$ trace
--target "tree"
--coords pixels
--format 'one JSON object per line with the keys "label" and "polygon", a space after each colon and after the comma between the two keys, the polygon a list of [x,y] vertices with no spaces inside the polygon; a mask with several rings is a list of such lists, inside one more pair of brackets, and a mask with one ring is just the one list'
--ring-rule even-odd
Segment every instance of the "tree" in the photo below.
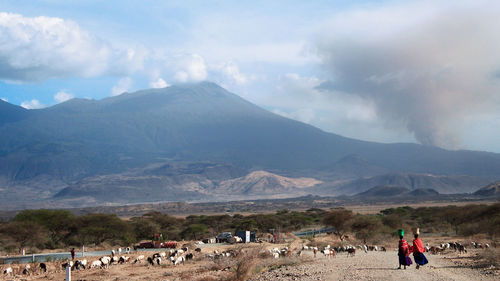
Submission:
{"label": "tree", "polygon": [[203,224],[190,224],[183,232],[181,235],[185,237],[190,237],[190,236],[195,240],[207,231],[207,226]]}
{"label": "tree", "polygon": [[13,220],[17,222],[29,222],[38,224],[42,226],[49,231],[50,237],[54,246],[58,246],[62,240],[67,239],[71,232],[74,225],[75,217],[71,212],[64,210],[56,210],[40,209],[38,210],[25,210],[20,212],[15,216]]}
{"label": "tree", "polygon": [[46,229],[38,223],[33,222],[29,221],[12,221],[1,225],[0,230],[0,234],[4,234],[12,237],[17,244],[20,248],[29,247],[33,248],[34,247],[43,248],[48,238]]}
{"label": "tree", "polygon": [[342,242],[345,238],[345,234],[349,231],[350,227],[350,223],[354,216],[353,211],[342,209],[336,209],[327,213],[323,221],[325,225],[335,227],[334,234],[337,235]]}
{"label": "tree", "polygon": [[366,240],[371,238],[375,234],[381,230],[382,224],[378,217],[369,215],[363,216],[357,216],[354,220],[351,227],[353,232],[356,234],[356,238],[363,240],[363,243],[366,244]]}

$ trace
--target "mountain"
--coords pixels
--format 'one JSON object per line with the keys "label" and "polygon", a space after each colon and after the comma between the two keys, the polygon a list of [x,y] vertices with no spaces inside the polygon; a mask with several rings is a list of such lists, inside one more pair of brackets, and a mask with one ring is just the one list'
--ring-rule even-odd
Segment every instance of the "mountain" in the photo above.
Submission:
{"label": "mountain", "polygon": [[474,192],[474,195],[489,197],[500,197],[500,181],[498,181],[493,183],[492,183]]}
{"label": "mountain", "polygon": [[0,127],[4,124],[18,121],[27,118],[29,114],[29,111],[24,108],[19,106],[13,105],[0,99]]}
{"label": "mountain", "polygon": [[217,193],[228,194],[260,195],[267,194],[294,194],[299,195],[302,189],[316,185],[322,182],[312,178],[289,178],[262,171],[254,171],[243,177],[227,180],[221,183],[217,189]]}
{"label": "mountain", "polygon": [[123,173],[96,176],[86,178],[59,191],[53,198],[60,199],[81,198],[83,205],[93,202],[133,203],[144,202],[165,201],[214,199],[213,192],[219,182],[245,175],[246,171],[233,166],[214,163],[168,163],[166,164],[152,164],[142,168],[135,168]]}
{"label": "mountain", "polygon": [[[366,182],[365,178],[394,173],[439,175],[433,185],[411,183],[412,177],[406,177],[402,186],[432,188],[445,193],[472,191],[497,178],[500,173],[500,154],[474,151],[452,151],[434,147],[408,143],[384,144],[356,140],[325,132],[312,126],[271,113],[210,82],[176,85],[160,89],[149,89],[98,100],[74,99],[44,109],[28,110],[4,102],[0,102],[0,198],[8,198],[11,203],[15,193],[21,202],[27,198],[48,198],[67,187],[76,192],[77,187],[88,188],[119,182],[125,177],[129,187],[142,188],[144,178],[151,178],[146,167],[174,163],[212,163],[234,167],[246,173],[221,176],[226,180],[242,177],[253,171],[265,171],[288,178],[314,178],[324,183],[303,189],[327,188],[325,190],[354,194],[377,185],[400,184],[389,180],[374,180]],[[196,199],[204,195],[195,190],[188,194]],[[180,189],[170,194],[184,198]],[[174,169],[177,177],[183,176],[182,169]],[[270,179],[268,187],[272,189],[273,183]],[[147,174],[136,174],[133,169]],[[133,178],[141,178],[135,184]],[[347,184],[340,188],[340,182]]]}
{"label": "mountain", "polygon": [[408,188],[399,186],[393,186],[390,185],[386,186],[376,186],[367,190],[367,191],[356,194],[357,197],[390,197],[399,196],[406,193],[409,193],[410,191]]}
{"label": "mountain", "polygon": [[408,193],[408,195],[415,197],[428,197],[439,196],[440,194],[440,193],[433,189],[429,188],[418,188]]}
{"label": "mountain", "polygon": [[481,178],[470,176],[455,176],[424,174],[410,174],[396,173],[394,174],[386,174],[343,181],[330,185],[321,185],[311,189],[311,193],[322,195],[337,195],[341,194],[350,195],[365,191],[377,186],[397,186],[406,188],[410,190],[423,189],[433,189],[438,192],[443,194],[464,193],[473,191],[489,182],[488,179]]}
{"label": "mountain", "polygon": [[256,171],[240,176],[245,172],[232,166],[212,163],[176,163],[174,164],[151,165],[144,169],[137,169],[121,174],[106,175],[87,178],[58,192],[54,197],[59,200],[80,198],[79,206],[91,205],[96,202],[101,203],[132,203],[189,200],[211,200],[215,201],[247,198],[266,198],[274,195],[279,197],[303,194],[300,189],[312,186],[322,182],[309,178],[289,178],[263,171]]}

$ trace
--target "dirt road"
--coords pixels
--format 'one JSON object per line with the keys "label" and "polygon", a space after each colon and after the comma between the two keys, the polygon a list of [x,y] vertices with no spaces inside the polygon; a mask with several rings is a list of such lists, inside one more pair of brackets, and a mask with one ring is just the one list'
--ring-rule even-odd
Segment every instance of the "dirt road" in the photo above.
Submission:
{"label": "dirt road", "polygon": [[399,281],[448,280],[468,281],[473,280],[500,280],[500,276],[495,276],[491,274],[487,274],[483,271],[459,265],[454,262],[461,258],[453,258],[445,256],[435,255],[427,255],[429,260],[429,264],[417,270],[414,264],[405,270],[397,270],[398,263],[396,252],[391,251],[389,252],[379,252],[357,253],[355,257],[348,257],[344,254],[340,254],[335,258],[327,259],[318,255],[317,259],[307,263],[296,266],[284,266],[258,275],[251,279],[255,281],[272,280],[324,280],[328,281],[339,280],[353,280],[357,281],[366,280],[395,280]]}

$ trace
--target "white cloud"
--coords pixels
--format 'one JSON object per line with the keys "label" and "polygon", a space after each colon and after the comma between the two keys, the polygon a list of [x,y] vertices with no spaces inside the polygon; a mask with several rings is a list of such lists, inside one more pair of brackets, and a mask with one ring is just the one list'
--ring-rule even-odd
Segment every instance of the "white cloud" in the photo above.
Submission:
{"label": "white cloud", "polygon": [[201,81],[207,79],[207,67],[204,58],[197,54],[191,54],[180,59],[178,63],[178,70],[175,75],[175,79],[181,82],[196,81]]}
{"label": "white cloud", "polygon": [[120,79],[117,84],[118,85],[113,86],[111,90],[111,94],[112,96],[116,96],[128,91],[131,87],[133,82],[131,78],[130,77],[127,77]]}
{"label": "white cloud", "polygon": [[8,102],[8,99],[4,97],[0,98],[0,100],[2,100],[6,102]]}
{"label": "white cloud", "polygon": [[0,17],[0,80],[7,81],[35,81],[58,77],[69,77],[73,76],[88,77],[104,74],[122,74],[141,69],[145,53],[134,50],[122,50],[113,48],[110,44],[90,34],[73,21],[54,17],[27,17],[17,14],[1,12]]}
{"label": "white cloud", "polygon": [[23,107],[27,109],[38,109],[46,107],[47,106],[42,104],[38,101],[40,100],[33,99],[28,101],[24,101],[21,103],[21,107]]}
{"label": "white cloud", "polygon": [[150,87],[155,88],[164,88],[170,86],[165,80],[159,77],[155,80],[150,82]]}
{"label": "white cloud", "polygon": [[249,78],[240,72],[239,68],[237,64],[231,61],[226,63],[225,63],[218,67],[216,67],[217,70],[221,72],[224,76],[235,82],[237,84],[241,85],[247,83],[249,80]]}
{"label": "white cloud", "polygon": [[57,103],[61,103],[71,99],[74,98],[74,95],[65,91],[66,90],[62,90],[60,91],[54,95],[54,99]]}

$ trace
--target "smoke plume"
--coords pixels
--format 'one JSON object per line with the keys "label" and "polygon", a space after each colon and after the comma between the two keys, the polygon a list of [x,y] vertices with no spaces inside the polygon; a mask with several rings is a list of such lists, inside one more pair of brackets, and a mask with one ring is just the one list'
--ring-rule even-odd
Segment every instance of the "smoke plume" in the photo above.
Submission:
{"label": "smoke plume", "polygon": [[417,141],[423,144],[454,148],[459,144],[455,127],[466,116],[488,111],[498,110],[500,77],[500,22],[498,18],[500,5],[474,2],[477,4],[433,5],[421,4],[409,4],[366,10],[358,10],[336,16],[323,30],[317,44],[317,52],[329,77],[329,81],[322,84],[321,89],[355,95],[370,100],[375,104],[377,115],[389,126],[404,126],[413,133]]}

